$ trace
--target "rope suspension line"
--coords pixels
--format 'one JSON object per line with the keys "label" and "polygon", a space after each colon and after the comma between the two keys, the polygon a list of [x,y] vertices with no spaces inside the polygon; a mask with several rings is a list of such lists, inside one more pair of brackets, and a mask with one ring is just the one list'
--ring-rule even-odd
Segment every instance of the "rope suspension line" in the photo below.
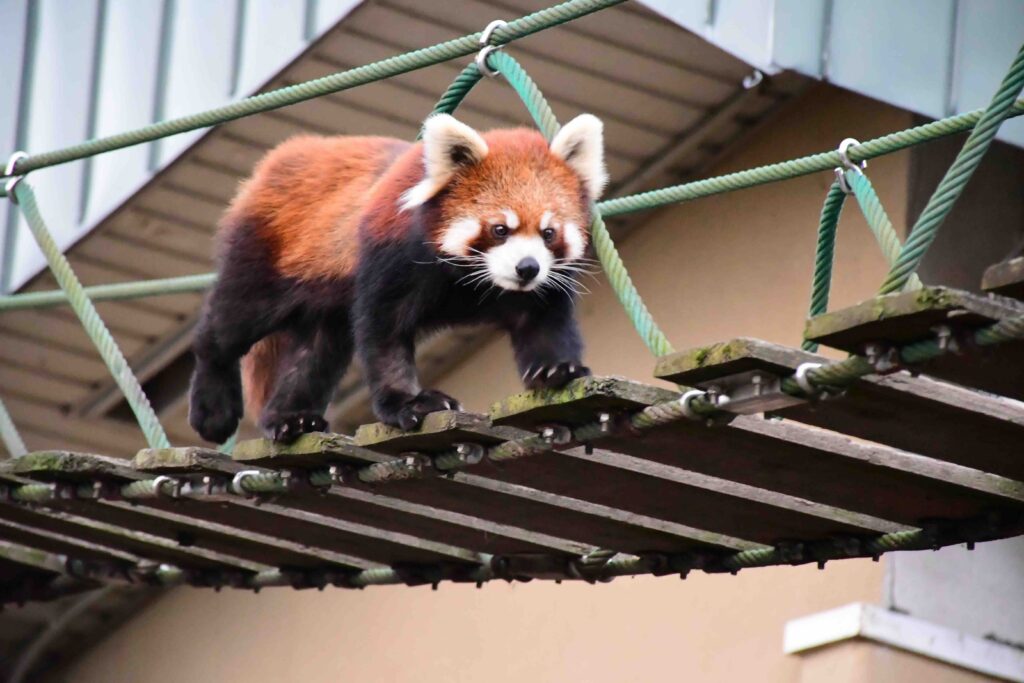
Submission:
{"label": "rope suspension line", "polygon": [[[17,161],[11,175],[23,175],[31,171],[218,124],[299,103],[311,99],[388,78],[477,52],[480,32],[395,56],[366,65],[243,99],[239,101],[205,111],[148,125],[131,131],[92,140],[71,147],[28,156]],[[571,0],[511,21],[492,32],[491,45],[501,45],[621,3],[626,0]]]}
{"label": "rope suspension line", "polygon": [[28,182],[22,181],[14,185],[14,197],[24,216],[31,232],[44,255],[51,271],[62,289],[86,332],[95,345],[113,378],[123,393],[137,420],[151,448],[169,447],[169,441],[139,382],[113,337],[103,322],[66,258],[53,238],[39,211],[34,192]]}
{"label": "rope suspension line", "polygon": [[1007,117],[1024,87],[1024,46],[1020,47],[1015,59],[988,107],[983,114],[961,150],[936,189],[914,226],[896,264],[892,268],[880,290],[881,295],[900,291],[917,268],[936,236],[939,228],[984,156],[1001,124]]}

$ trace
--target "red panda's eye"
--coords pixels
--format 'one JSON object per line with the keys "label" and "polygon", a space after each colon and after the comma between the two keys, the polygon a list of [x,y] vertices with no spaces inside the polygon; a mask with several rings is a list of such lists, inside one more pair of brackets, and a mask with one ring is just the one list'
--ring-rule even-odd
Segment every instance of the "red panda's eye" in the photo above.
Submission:
{"label": "red panda's eye", "polygon": [[547,228],[542,231],[542,236],[545,241],[549,242],[555,238],[556,232],[553,228]]}
{"label": "red panda's eye", "polygon": [[509,233],[509,228],[505,225],[501,224],[497,224],[492,227],[492,232],[495,236],[499,238],[503,238],[507,237]]}

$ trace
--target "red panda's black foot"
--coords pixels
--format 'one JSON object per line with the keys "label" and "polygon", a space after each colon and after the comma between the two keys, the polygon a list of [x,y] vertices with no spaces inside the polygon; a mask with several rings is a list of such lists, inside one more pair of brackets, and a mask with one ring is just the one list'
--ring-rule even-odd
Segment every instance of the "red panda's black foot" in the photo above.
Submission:
{"label": "red panda's black foot", "polygon": [[261,423],[267,436],[277,442],[287,444],[293,442],[304,433],[328,431],[328,424],[321,414],[306,412],[304,413],[276,414],[263,416]]}
{"label": "red panda's black foot", "polygon": [[243,414],[243,406],[240,382],[236,369],[220,372],[199,365],[193,378],[190,395],[189,422],[193,429],[206,441],[219,444],[228,440],[236,431]]}
{"label": "red panda's black foot", "polygon": [[382,421],[397,426],[403,430],[408,431],[418,428],[429,413],[448,410],[461,410],[461,405],[457,400],[439,391],[433,390],[424,390],[414,397],[406,401],[399,409],[390,421],[386,416],[381,416]]}
{"label": "red panda's black foot", "polygon": [[523,376],[524,385],[528,389],[560,389],[574,379],[592,375],[592,370],[578,362],[564,362],[558,364],[529,369]]}

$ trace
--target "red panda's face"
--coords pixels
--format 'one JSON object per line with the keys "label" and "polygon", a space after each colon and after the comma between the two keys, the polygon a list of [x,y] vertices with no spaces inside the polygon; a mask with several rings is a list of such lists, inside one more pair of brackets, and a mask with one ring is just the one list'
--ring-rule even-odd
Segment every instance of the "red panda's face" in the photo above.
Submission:
{"label": "red panda's face", "polygon": [[405,209],[437,197],[439,219],[431,235],[441,257],[469,268],[468,282],[487,283],[508,290],[524,292],[563,285],[580,267],[589,239],[590,202],[597,199],[605,183],[601,121],[585,114],[565,125],[549,145],[538,132],[523,130],[497,130],[482,135],[444,114],[427,120],[424,132],[425,178],[402,196]]}

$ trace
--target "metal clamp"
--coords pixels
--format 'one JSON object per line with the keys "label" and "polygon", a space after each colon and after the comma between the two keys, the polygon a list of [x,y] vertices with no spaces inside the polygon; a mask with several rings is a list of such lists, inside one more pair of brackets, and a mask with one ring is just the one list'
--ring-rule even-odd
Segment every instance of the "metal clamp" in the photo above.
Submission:
{"label": "metal clamp", "polygon": [[822,363],[806,362],[798,366],[794,374],[794,379],[799,387],[807,396],[811,397],[815,396],[819,393],[819,389],[812,384],[806,374],[811,370],[822,367]]}
{"label": "metal clamp", "polygon": [[503,46],[493,46],[489,44],[494,31],[507,25],[506,21],[498,19],[492,21],[486,26],[481,35],[479,42],[481,49],[475,57],[475,62],[480,73],[488,77],[495,77],[499,75],[498,71],[490,68],[487,64],[487,57],[492,53],[503,48]]}
{"label": "metal clamp", "polygon": [[230,489],[238,495],[245,496],[250,496],[254,494],[245,490],[243,486],[243,483],[246,478],[253,476],[257,476],[262,473],[258,470],[242,470],[235,474],[231,482]]}
{"label": "metal clamp", "polygon": [[848,151],[851,146],[862,144],[854,138],[846,138],[840,144],[838,148],[838,154],[843,165],[834,170],[837,181],[844,193],[848,195],[854,194],[853,190],[846,181],[845,172],[848,170],[853,171],[858,174],[863,175],[863,171],[867,166],[866,161],[862,161],[858,164],[853,163],[848,156]]}
{"label": "metal clamp", "polygon": [[690,401],[698,397],[702,397],[706,396],[706,392],[699,389],[693,389],[684,393],[678,400],[680,406],[684,416],[689,419],[699,421],[705,418],[693,410],[690,405]]}
{"label": "metal clamp", "polygon": [[3,175],[10,178],[6,181],[5,187],[5,191],[12,202],[17,203],[17,200],[14,191],[17,185],[24,177],[24,175],[14,175],[17,162],[21,159],[29,157],[27,153],[23,151],[15,151],[9,158],[5,167]]}
{"label": "metal clamp", "polygon": [[182,490],[182,482],[176,478],[165,475],[158,475],[153,481],[154,493],[157,499],[165,495],[162,490],[162,486],[168,483],[172,485],[171,498],[179,498]]}

